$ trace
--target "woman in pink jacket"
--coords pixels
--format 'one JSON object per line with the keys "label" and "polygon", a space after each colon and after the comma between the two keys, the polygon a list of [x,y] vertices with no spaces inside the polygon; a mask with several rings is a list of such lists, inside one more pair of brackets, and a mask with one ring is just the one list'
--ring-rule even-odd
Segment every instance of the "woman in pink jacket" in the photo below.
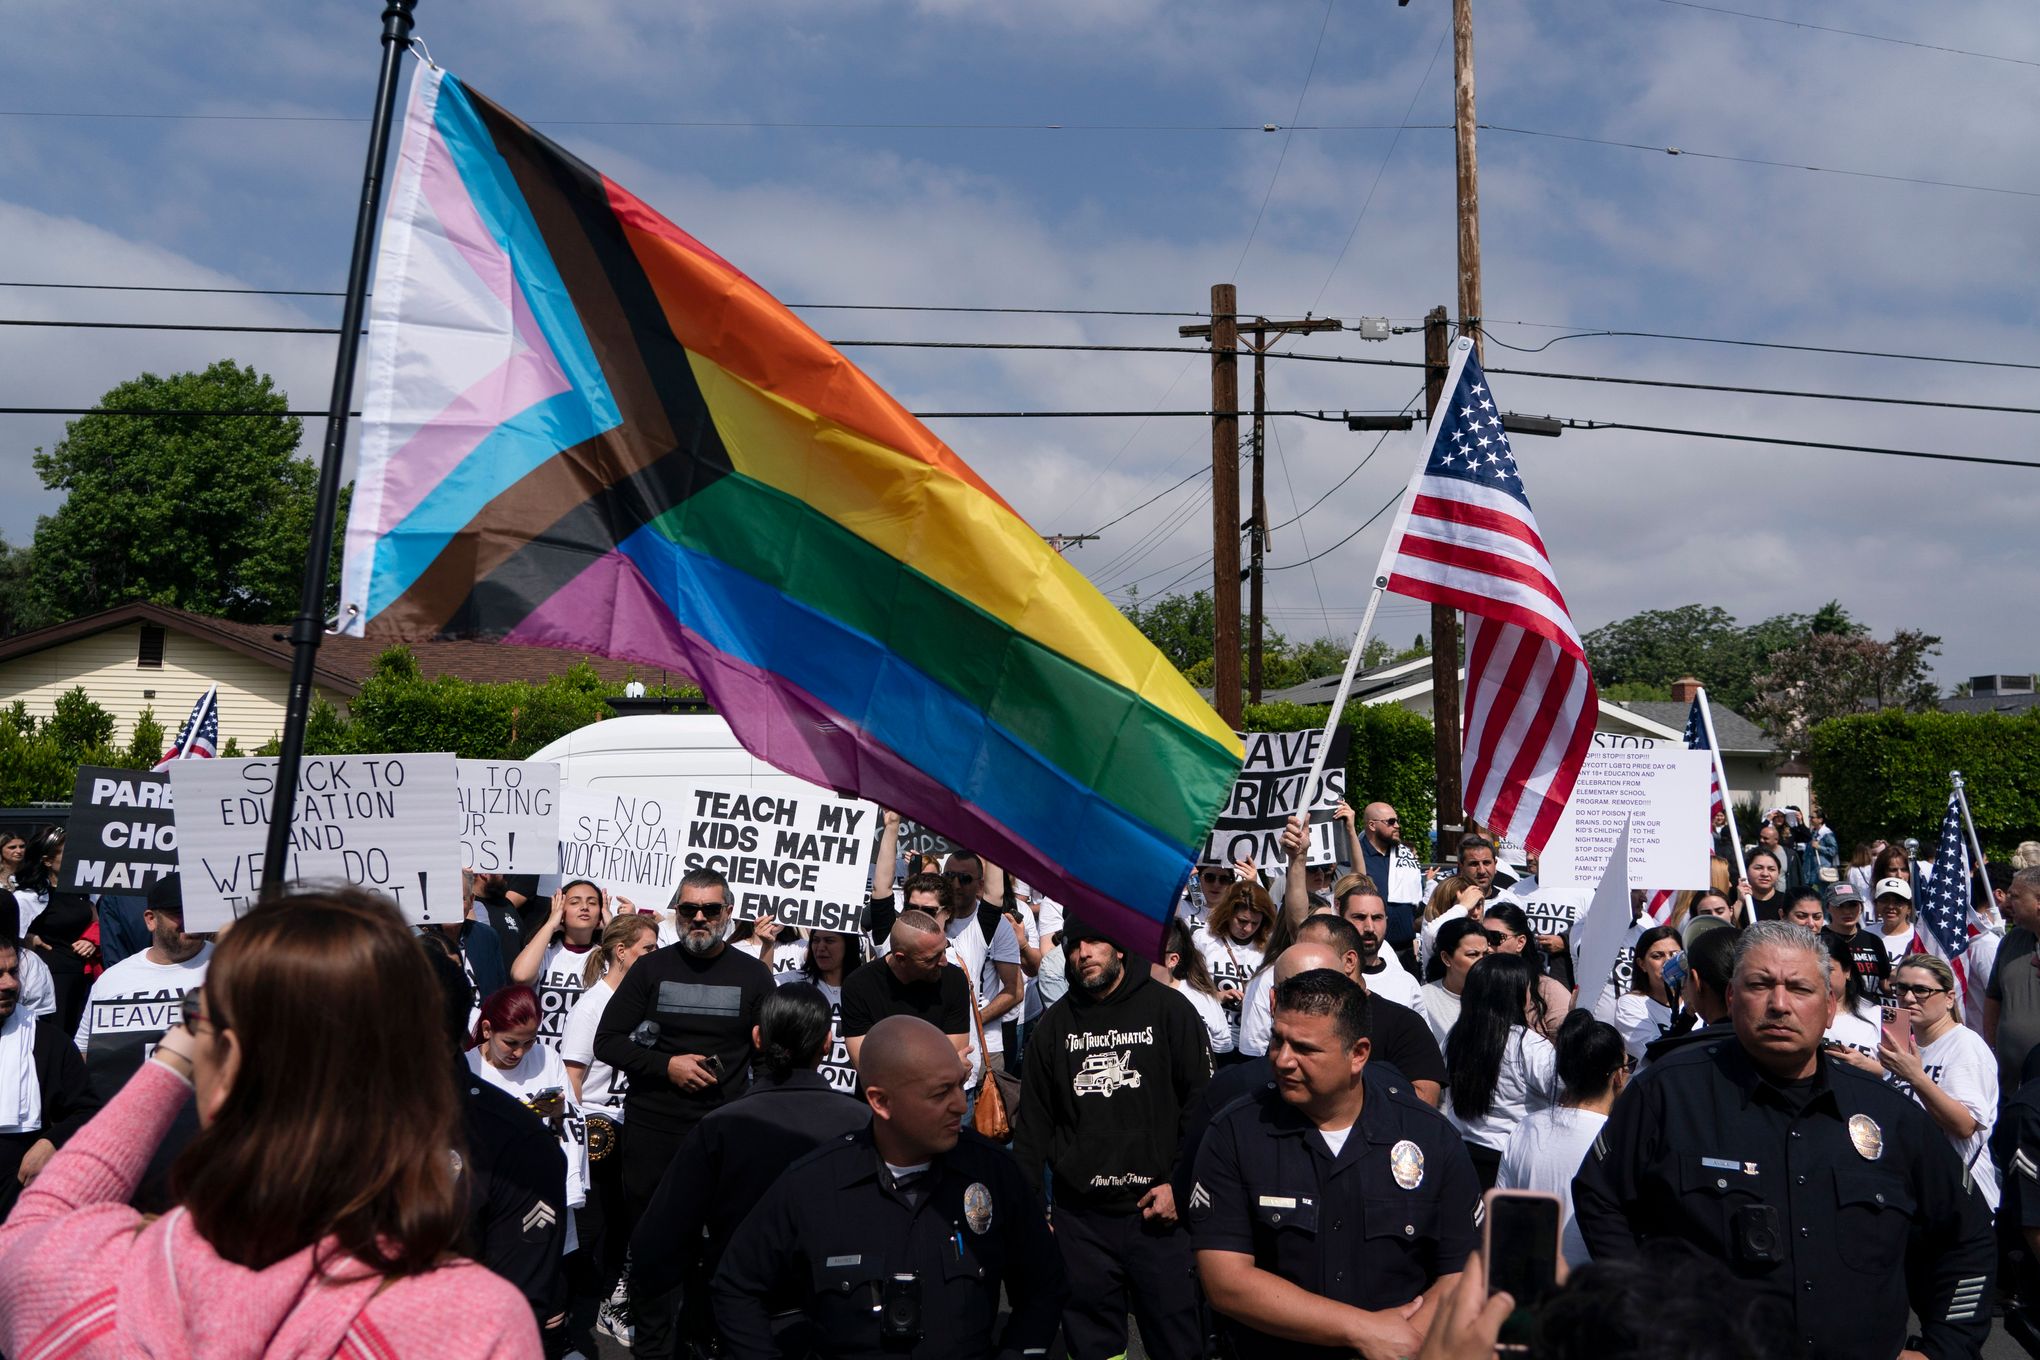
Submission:
{"label": "woman in pink jacket", "polygon": [[[531,1311],[515,1288],[454,1252],[463,1226],[461,1125],[434,977],[410,932],[386,901],[360,894],[314,894],[259,905],[221,937],[204,989],[185,998],[185,1018],[105,1109],[46,1164],[0,1231],[0,1351],[17,1360],[146,1355],[166,1360],[242,1357],[372,1360],[431,1354],[436,1360],[535,1359],[542,1353]],[[126,1202],[172,1119],[195,1096],[201,1131],[175,1164],[176,1208],[150,1220]]]}

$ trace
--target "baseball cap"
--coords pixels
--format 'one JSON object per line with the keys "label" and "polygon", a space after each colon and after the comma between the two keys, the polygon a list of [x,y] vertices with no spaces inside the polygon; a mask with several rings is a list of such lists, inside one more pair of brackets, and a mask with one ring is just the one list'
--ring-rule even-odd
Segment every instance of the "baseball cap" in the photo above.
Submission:
{"label": "baseball cap", "polygon": [[1880,898],[1887,895],[1897,896],[1909,902],[1913,899],[1911,884],[1905,879],[1894,877],[1888,877],[1877,881],[1874,887],[1873,898]]}
{"label": "baseball cap", "polygon": [[1853,884],[1846,881],[1839,881],[1828,886],[1825,895],[1825,904],[1830,910],[1839,905],[1852,904],[1860,906],[1862,902],[1862,897]]}
{"label": "baseball cap", "polygon": [[161,914],[173,915],[182,920],[184,913],[180,873],[173,872],[162,877],[150,887],[146,900],[148,909]]}

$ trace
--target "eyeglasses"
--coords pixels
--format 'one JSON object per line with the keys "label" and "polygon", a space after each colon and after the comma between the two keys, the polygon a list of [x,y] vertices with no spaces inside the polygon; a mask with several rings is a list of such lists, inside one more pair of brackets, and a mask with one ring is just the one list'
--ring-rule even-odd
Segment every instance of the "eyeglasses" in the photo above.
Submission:
{"label": "eyeglasses", "polygon": [[1621,1065],[1621,1070],[1627,1073],[1633,1074],[1637,1068],[1638,1062],[1637,1058],[1633,1056],[1626,1056]]}
{"label": "eyeglasses", "polygon": [[1372,819],[1383,825],[1399,825],[1399,817],[1392,816],[1388,817]]}
{"label": "eyeglasses", "polygon": [[1952,989],[1926,985],[1894,983],[1888,988],[1895,997],[1903,998],[1910,997],[1923,998],[1931,995],[1949,993]]}
{"label": "eyeglasses", "polygon": [[196,987],[185,993],[181,1001],[180,1020],[183,1027],[196,1034],[198,1022],[208,1019],[202,1005],[203,986]]}

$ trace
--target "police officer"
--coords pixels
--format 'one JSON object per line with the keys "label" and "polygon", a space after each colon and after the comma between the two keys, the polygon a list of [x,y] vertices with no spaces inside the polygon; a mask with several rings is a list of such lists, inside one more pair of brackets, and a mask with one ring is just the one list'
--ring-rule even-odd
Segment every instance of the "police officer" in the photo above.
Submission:
{"label": "police officer", "polygon": [[[905,1015],[883,1018],[863,1037],[858,1068],[873,1118],[869,1129],[836,1140],[788,1168],[738,1228],[712,1284],[717,1327],[732,1360],[771,1360],[781,1354],[769,1317],[782,1300],[795,1300],[810,1329],[809,1353],[829,1359],[1046,1356],[1065,1299],[1064,1267],[1039,1199],[1010,1157],[990,1142],[962,1128],[965,1069],[946,1035],[922,1019]],[[994,1335],[1002,1284],[1012,1311],[1003,1335]]]}
{"label": "police officer", "polygon": [[1328,968],[1299,973],[1277,986],[1270,1053],[1277,1081],[1221,1110],[1199,1152],[1187,1211],[1199,1273],[1224,1338],[1235,1358],[1415,1355],[1423,1341],[1417,1314],[1429,1296],[1451,1288],[1476,1244],[1480,1188],[1464,1144],[1446,1119],[1407,1090],[1407,1083],[1370,1068],[1369,996],[1357,983]]}
{"label": "police officer", "polygon": [[835,1089],[815,1070],[831,1044],[831,1005],[813,984],[797,981],[781,987],[762,1001],[755,1033],[754,1084],[742,1096],[710,1112],[694,1129],[669,1168],[631,1239],[630,1267],[634,1281],[652,1294],[663,1294],[681,1285],[697,1259],[720,1261],[738,1225],[785,1170],[814,1149],[870,1125],[867,1104]]}
{"label": "police officer", "polygon": [[[1921,1108],[1884,1082],[1822,1057],[1821,1038],[1835,1011],[1826,950],[1804,927],[1771,920],[1751,926],[1739,939],[1728,996],[1734,1038],[1668,1055],[1620,1099],[1573,1182],[1576,1218],[1594,1259],[1633,1257],[1651,1239],[1675,1238],[1722,1262],[1754,1289],[1792,1308],[1801,1353],[1810,1357],[1928,1356],[1936,1360],[1975,1355],[1989,1331],[1994,1254],[1988,1210],[1959,1159]],[[1921,1335],[1907,1346],[1908,1308],[1920,1319]]]}

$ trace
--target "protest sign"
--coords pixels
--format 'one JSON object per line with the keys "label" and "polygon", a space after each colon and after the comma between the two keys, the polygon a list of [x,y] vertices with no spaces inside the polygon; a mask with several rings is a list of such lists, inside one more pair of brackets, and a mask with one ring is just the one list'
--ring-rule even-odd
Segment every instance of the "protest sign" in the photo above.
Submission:
{"label": "protest sign", "polygon": [[[455,759],[448,753],[305,757],[300,763],[298,805],[292,820],[289,857],[282,877],[288,885],[352,884],[390,897],[413,924],[446,924],[463,919]],[[216,930],[246,912],[259,896],[278,761],[274,758],[179,760],[168,768],[178,809],[178,852],[188,930],[196,934]]]}
{"label": "protest sign", "polygon": [[686,796],[668,786],[655,789],[626,783],[606,783],[597,789],[568,785],[561,788],[558,819],[558,866],[561,882],[585,877],[607,891],[627,898],[641,910],[664,911],[685,870],[680,860]]}
{"label": "protest sign", "polygon": [[898,850],[904,855],[929,854],[945,856],[961,848],[953,840],[920,823],[903,819],[899,828]]}
{"label": "protest sign", "polygon": [[1681,742],[1597,731],[1566,808],[1540,858],[1540,880],[1555,886],[1593,886],[1625,823],[1629,826],[1627,887],[1689,889],[1708,887],[1711,844],[1708,810],[1711,766],[1708,752],[1688,750]]}
{"label": "protest sign", "polygon": [[144,895],[154,882],[177,869],[177,836],[169,781],[165,774],[86,766],[78,770],[67,828],[64,862],[58,884],[60,891]]}
{"label": "protest sign", "polygon": [[1344,795],[1351,729],[1342,724],[1334,730],[1332,746],[1315,787],[1307,795],[1303,785],[1324,735],[1322,730],[1238,734],[1245,746],[1245,761],[1225,807],[1217,819],[1199,857],[1199,863],[1229,865],[1240,858],[1251,858],[1264,871],[1287,863],[1280,837],[1289,817],[1309,807],[1312,838],[1305,862],[1313,866],[1337,862],[1336,826],[1332,815]]}
{"label": "protest sign", "polygon": [[1516,904],[1524,913],[1535,935],[1563,936],[1572,929],[1591,901],[1591,890],[1584,887],[1551,885],[1532,878],[1518,881],[1499,894],[1496,900]]}
{"label": "protest sign", "polygon": [[555,762],[478,760],[456,760],[457,789],[461,818],[460,841],[463,867],[486,873],[549,874],[558,869],[559,835],[560,766]]}
{"label": "protest sign", "polygon": [[685,869],[714,868],[728,879],[738,919],[752,919],[768,913],[783,924],[839,932],[864,930],[872,844],[869,832],[878,815],[874,804],[829,796],[732,786],[698,785],[689,798],[683,858]]}
{"label": "protest sign", "polygon": [[1574,973],[1578,986],[1575,1007],[1591,1011],[1616,976],[1618,960],[1626,944],[1634,946],[1634,911],[1622,867],[1629,853],[1627,821],[1619,825],[1592,902],[1573,934]]}

